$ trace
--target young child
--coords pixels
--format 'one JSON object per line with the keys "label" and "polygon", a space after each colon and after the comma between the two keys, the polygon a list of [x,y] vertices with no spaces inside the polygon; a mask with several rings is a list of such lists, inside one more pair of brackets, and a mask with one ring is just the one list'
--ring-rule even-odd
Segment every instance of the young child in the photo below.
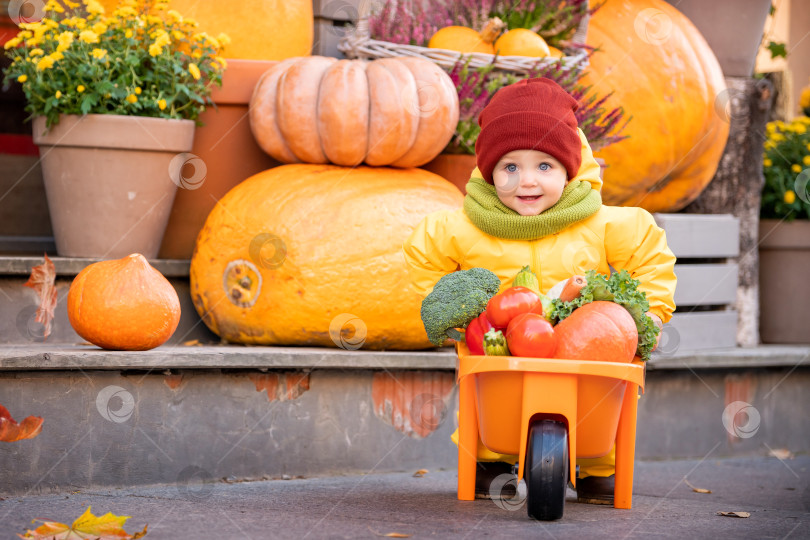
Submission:
{"label": "young child", "polygon": [[[600,169],[576,120],[577,101],[550,79],[538,78],[521,81],[499,90],[480,114],[479,123],[482,129],[476,143],[477,167],[470,178],[462,210],[435,212],[424,219],[403,246],[413,287],[425,297],[442,275],[479,266],[493,271],[501,280],[501,290],[510,286],[513,278],[527,263],[538,277],[541,291],[548,292],[555,284],[591,269],[606,275],[625,268],[638,281],[650,304],[649,314],[659,327],[671,318],[676,280],[673,270],[675,258],[667,246],[664,232],[642,208],[602,206]],[[577,498],[581,502],[613,504],[614,452],[602,458],[578,460]],[[486,499],[490,483],[498,474],[509,473],[518,456],[504,456],[490,452],[479,443],[476,495]]]}

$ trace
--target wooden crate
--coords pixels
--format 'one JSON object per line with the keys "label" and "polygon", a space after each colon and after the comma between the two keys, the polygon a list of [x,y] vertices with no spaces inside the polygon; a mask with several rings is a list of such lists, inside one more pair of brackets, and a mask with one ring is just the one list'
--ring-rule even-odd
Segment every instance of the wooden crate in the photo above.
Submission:
{"label": "wooden crate", "polygon": [[735,347],[738,315],[734,307],[738,283],[738,266],[734,259],[739,256],[739,219],[731,215],[667,214],[654,214],[655,220],[666,232],[668,245],[677,258],[675,270],[678,280],[675,296],[676,310],[671,321],[666,325],[660,348],[661,354],[690,351]]}

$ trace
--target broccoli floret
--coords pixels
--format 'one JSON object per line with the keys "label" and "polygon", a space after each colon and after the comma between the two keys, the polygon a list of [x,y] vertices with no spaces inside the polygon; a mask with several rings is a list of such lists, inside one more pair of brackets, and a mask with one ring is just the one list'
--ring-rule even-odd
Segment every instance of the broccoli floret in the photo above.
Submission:
{"label": "broccoli floret", "polygon": [[423,301],[421,307],[421,316],[429,341],[439,347],[448,336],[457,340],[461,340],[461,335],[455,328],[464,328],[485,309],[489,299],[497,293],[501,284],[499,278],[492,272],[483,268],[474,268],[464,271],[457,271],[442,277],[436,284],[433,290]]}

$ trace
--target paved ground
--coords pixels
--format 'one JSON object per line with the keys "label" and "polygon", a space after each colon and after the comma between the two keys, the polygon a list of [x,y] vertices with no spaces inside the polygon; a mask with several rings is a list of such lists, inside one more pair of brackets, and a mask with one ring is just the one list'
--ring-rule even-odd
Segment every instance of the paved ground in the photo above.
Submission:
{"label": "paved ground", "polygon": [[[753,538],[810,538],[810,455],[781,460],[771,457],[652,462],[637,462],[633,510],[577,504],[571,490],[562,521],[538,522],[528,519],[524,507],[509,511],[490,501],[460,502],[455,499],[456,471],[431,471],[421,478],[405,473],[244,482],[154,486],[131,489],[91,489],[65,494],[10,496],[0,501],[0,539],[15,538],[16,533],[24,533],[36,516],[69,523],[92,504],[94,514],[113,513],[132,516],[125,526],[130,533],[149,525],[148,539],[374,538],[396,533],[417,538],[647,538],[730,539]],[[749,518],[718,517],[718,511],[739,511],[751,513]],[[686,483],[713,491],[708,494],[694,492]]]}

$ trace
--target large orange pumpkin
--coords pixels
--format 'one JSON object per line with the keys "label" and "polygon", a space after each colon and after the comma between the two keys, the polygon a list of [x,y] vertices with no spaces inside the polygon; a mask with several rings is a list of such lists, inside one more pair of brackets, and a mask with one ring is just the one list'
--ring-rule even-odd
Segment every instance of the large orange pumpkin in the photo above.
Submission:
{"label": "large orange pumpkin", "polygon": [[119,350],[145,350],[154,348],[166,342],[176,330],[180,317],[180,305],[178,295],[169,281],[140,254],[133,254],[121,259],[97,262],[85,267],[74,279],[68,293],[67,306],[69,321],[76,332],[84,339],[104,349]]}
{"label": "large orange pumpkin", "polygon": [[447,145],[457,126],[459,114],[458,96],[450,77],[433,62],[419,58],[387,58],[369,62],[313,56],[285,60],[269,69],[257,83],[250,104],[250,126],[259,146],[274,158],[283,163],[332,163],[345,166],[356,166],[363,162],[372,166],[416,167],[432,160]]}
{"label": "large orange pumpkin", "polygon": [[212,211],[198,237],[190,271],[191,295],[196,309],[208,327],[227,341],[251,344],[337,346],[347,349],[413,349],[431,347],[420,318],[421,297],[412,291],[401,245],[424,216],[436,210],[460,208],[464,198],[455,186],[435,174],[419,169],[368,168],[363,166],[351,169],[329,165],[295,164],[273,168],[246,179],[223,197]]}
{"label": "large orange pumpkin", "polygon": [[595,301],[574,310],[571,315],[556,325],[554,329],[558,344],[555,358],[579,360],[593,360],[617,362],[631,362],[635,356],[638,340],[638,332],[633,318],[625,308],[613,302]]}
{"label": "large orange pumpkin", "polygon": [[[233,58],[255,60],[277,60],[309,54],[312,49],[314,36],[313,15],[313,3],[308,0],[243,0],[239,2],[224,2],[189,0],[170,0],[169,8],[177,11],[185,17],[190,18],[199,23],[200,30],[214,36],[224,32],[232,40],[223,53],[226,58]],[[110,14],[118,5],[121,0],[100,0],[106,11]]]}
{"label": "large orange pumpkin", "polygon": [[687,18],[664,0],[611,0],[603,5],[589,21],[587,43],[600,49],[592,58],[583,82],[594,85],[598,94],[614,93],[605,106],[609,108],[621,105],[632,118],[625,132],[629,137],[596,153],[609,164],[604,174],[603,198],[606,204],[640,206],[652,212],[677,211],[693,201],[713,178],[728,137],[729,123],[722,109],[727,99],[723,74],[715,56],[700,33]]}

